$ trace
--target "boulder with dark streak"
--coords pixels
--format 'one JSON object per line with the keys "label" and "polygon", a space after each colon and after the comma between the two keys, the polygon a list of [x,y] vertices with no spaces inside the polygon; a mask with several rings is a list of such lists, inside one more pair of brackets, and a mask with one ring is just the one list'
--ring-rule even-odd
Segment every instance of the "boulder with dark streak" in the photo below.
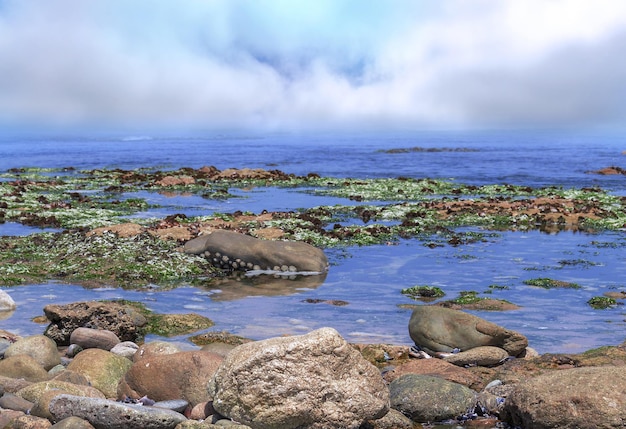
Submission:
{"label": "boulder with dark streak", "polygon": [[215,265],[230,270],[266,270],[288,272],[311,272],[322,273],[328,270],[328,259],[322,250],[303,242],[265,240],[232,231],[216,230],[208,234],[200,236],[187,242],[184,247],[184,253],[202,255]]}

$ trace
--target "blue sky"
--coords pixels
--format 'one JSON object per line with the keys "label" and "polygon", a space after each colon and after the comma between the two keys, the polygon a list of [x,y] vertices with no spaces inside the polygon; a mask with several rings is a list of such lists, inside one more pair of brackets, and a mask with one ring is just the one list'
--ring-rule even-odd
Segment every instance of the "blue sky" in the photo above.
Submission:
{"label": "blue sky", "polygon": [[5,125],[203,128],[330,129],[382,129],[536,127],[615,127],[624,124],[626,109],[626,2],[611,0],[429,0],[187,0],[178,2],[157,0],[0,0],[0,123]]}

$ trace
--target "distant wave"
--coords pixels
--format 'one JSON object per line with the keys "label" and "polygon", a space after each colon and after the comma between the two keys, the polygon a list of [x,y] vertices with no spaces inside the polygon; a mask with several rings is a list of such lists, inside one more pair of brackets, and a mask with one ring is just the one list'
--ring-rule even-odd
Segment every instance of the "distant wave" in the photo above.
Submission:
{"label": "distant wave", "polygon": [[150,136],[127,136],[120,139],[123,141],[140,141],[151,140],[154,138]]}

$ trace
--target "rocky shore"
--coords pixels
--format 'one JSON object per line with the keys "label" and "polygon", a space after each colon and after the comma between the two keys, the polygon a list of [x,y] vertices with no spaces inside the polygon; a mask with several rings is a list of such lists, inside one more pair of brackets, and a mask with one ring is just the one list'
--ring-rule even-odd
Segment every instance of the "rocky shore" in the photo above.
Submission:
{"label": "rocky shore", "polygon": [[536,428],[617,428],[626,425],[626,343],[574,355],[556,354],[536,355],[524,336],[465,312],[437,306],[421,306],[413,312],[407,331],[417,345],[349,344],[333,328],[322,328],[303,335],[252,341],[222,333],[208,333],[196,337],[196,348],[182,348],[169,342],[130,340],[136,332],[126,318],[117,324],[94,317],[78,326],[66,317],[50,323],[44,334],[21,338],[9,332],[0,331],[0,428],[206,428],[227,426],[245,428],[402,428],[439,427]]}

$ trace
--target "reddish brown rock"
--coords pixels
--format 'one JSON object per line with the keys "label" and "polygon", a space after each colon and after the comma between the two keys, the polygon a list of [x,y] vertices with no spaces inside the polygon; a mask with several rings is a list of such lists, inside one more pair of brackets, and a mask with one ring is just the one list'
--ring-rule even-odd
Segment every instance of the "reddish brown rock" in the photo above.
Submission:
{"label": "reddish brown rock", "polygon": [[120,382],[118,388],[118,399],[131,398],[136,399],[146,396],[155,401],[161,401],[175,399],[186,399],[192,406],[211,399],[207,391],[207,384],[224,358],[214,353],[199,351],[188,351],[165,355],[143,357],[132,365]]}
{"label": "reddish brown rock", "polygon": [[428,375],[440,377],[452,382],[459,383],[477,391],[482,389],[486,383],[477,375],[466,369],[444,361],[440,359],[433,358],[429,359],[413,359],[384,374],[385,381],[391,382],[403,375],[408,374]]}

